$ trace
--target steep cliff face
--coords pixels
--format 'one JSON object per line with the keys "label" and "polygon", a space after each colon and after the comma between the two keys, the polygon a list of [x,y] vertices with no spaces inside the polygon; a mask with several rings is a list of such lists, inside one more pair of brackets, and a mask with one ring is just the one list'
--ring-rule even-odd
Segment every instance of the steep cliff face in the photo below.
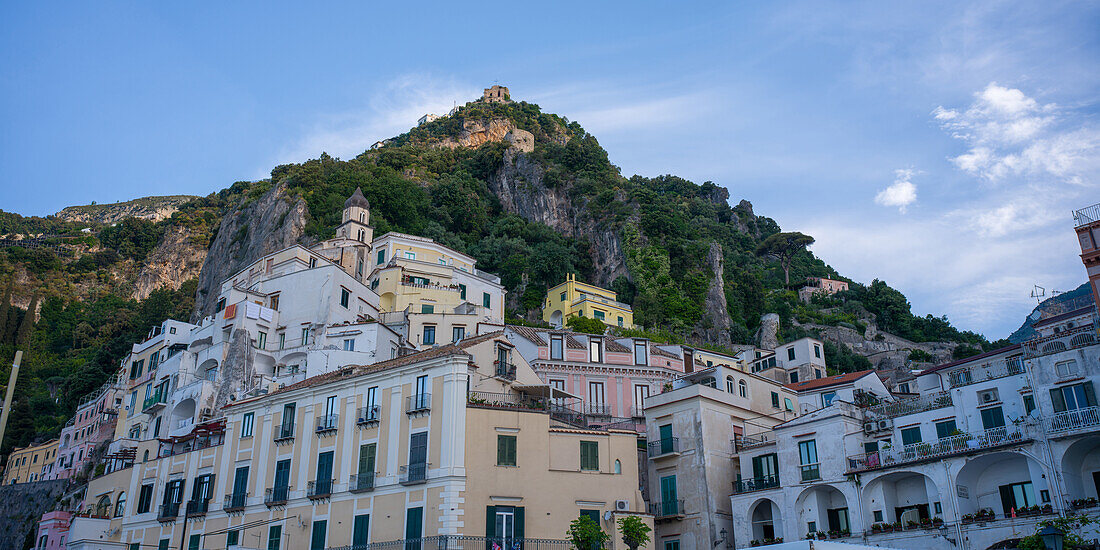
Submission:
{"label": "steep cliff face", "polygon": [[207,255],[207,248],[192,242],[191,231],[185,227],[175,226],[167,230],[155,249],[149,254],[135,280],[133,298],[144,301],[155,289],[167,287],[177,291],[184,282],[199,276],[202,267]]}
{"label": "steep cliff face", "polygon": [[728,306],[725,294],[724,257],[721,245],[716,242],[712,242],[707,255],[707,263],[711,273],[710,282],[705,300],[703,317],[693,330],[692,337],[701,341],[726,346],[731,344],[730,330],[731,326],[731,320],[728,310]]}
{"label": "steep cliff face", "polygon": [[475,148],[489,142],[503,141],[507,135],[515,129],[515,125],[508,119],[474,120],[466,119],[463,123],[463,129],[457,136],[444,138],[439,142],[438,146],[449,148],[461,147]]}
{"label": "steep cliff face", "polygon": [[192,323],[213,313],[220,284],[241,269],[265,255],[288,247],[303,240],[308,211],[304,201],[289,194],[285,185],[281,181],[257,200],[241,206],[224,216],[202,266],[198,284]]}
{"label": "steep cliff face", "polygon": [[67,221],[94,224],[113,224],[127,218],[140,218],[152,221],[159,221],[168,218],[177,211],[180,205],[198,197],[184,195],[145,197],[124,202],[111,204],[72,206],[66,208],[55,214],[57,218]]}

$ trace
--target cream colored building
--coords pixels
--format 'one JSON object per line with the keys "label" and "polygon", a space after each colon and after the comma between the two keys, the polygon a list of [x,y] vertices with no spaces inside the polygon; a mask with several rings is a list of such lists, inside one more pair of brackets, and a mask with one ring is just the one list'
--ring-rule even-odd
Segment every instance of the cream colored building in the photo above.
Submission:
{"label": "cream colored building", "polygon": [[[235,544],[247,548],[308,549],[405,540],[418,549],[432,537],[468,536],[509,545],[516,539],[563,539],[569,523],[582,514],[598,517],[604,530],[613,533],[615,519],[633,513],[651,522],[638,487],[637,434],[623,431],[578,429],[556,420],[549,406],[550,391],[500,331],[372,365],[345,367],[224,407],[224,417],[206,422],[187,436],[166,439],[158,456],[93,480],[87,492],[116,514],[109,522],[98,524],[104,546],[72,546],[76,548],[108,547],[112,544],[218,549]],[[623,548],[616,535],[612,548]]]}
{"label": "cream colored building", "polygon": [[3,473],[3,485],[38,481],[48,478],[53,471],[58,449],[58,439],[53,439],[39,445],[12,449]]}
{"label": "cream colored building", "polygon": [[632,309],[630,305],[617,301],[617,294],[613,291],[577,281],[575,274],[568,274],[566,281],[549,289],[543,307],[543,320],[561,329],[569,318],[580,316],[599,320],[608,325],[634,329]]}

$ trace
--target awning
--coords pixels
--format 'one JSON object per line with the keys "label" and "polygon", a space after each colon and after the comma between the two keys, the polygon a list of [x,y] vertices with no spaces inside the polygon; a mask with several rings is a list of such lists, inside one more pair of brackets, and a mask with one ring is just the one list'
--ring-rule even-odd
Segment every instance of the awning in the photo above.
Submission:
{"label": "awning", "polygon": [[533,396],[569,399],[581,399],[581,397],[571,394],[562,389],[554,388],[548,385],[544,384],[531,385],[513,384],[513,388]]}

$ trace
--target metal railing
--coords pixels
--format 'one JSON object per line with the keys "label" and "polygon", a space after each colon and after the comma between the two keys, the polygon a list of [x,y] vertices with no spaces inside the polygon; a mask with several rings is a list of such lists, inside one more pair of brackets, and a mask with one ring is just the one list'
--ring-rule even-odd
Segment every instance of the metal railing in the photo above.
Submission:
{"label": "metal railing", "polygon": [[275,429],[275,434],[274,441],[277,442],[292,440],[294,437],[294,422],[286,423],[278,425]]}
{"label": "metal railing", "polygon": [[547,411],[547,399],[529,396],[525,394],[513,393],[498,393],[492,392],[470,391],[467,395],[467,404],[481,407],[513,409],[525,409],[543,411]]}
{"label": "metal railing", "polygon": [[643,407],[632,407],[632,418],[641,419],[645,416]]}
{"label": "metal railing", "polygon": [[234,511],[243,510],[246,506],[247,493],[234,493],[232,494],[226,494],[224,500],[223,511],[229,512]]}
{"label": "metal railing", "polygon": [[735,481],[733,485],[733,493],[738,494],[776,488],[780,486],[779,475],[773,475],[757,478],[743,479]]}
{"label": "metal railing", "polygon": [[1096,204],[1074,211],[1075,228],[1092,223],[1100,220],[1100,204]]}
{"label": "metal railing", "polygon": [[997,427],[972,434],[964,433],[940,439],[934,442],[921,442],[848,457],[847,473],[871,470],[902,464],[938,458],[1023,442],[1031,438],[1026,425]]}
{"label": "metal railing", "polygon": [[404,465],[400,467],[399,483],[403,485],[412,485],[426,482],[427,474],[427,463],[413,463],[415,464]]}
{"label": "metal railing", "polygon": [[609,404],[603,403],[590,403],[586,405],[587,413],[592,415],[603,416],[611,416],[611,408]]}
{"label": "metal railing", "polygon": [[505,550],[512,550],[518,548],[524,550],[574,550],[572,543],[566,540],[521,538],[488,537],[455,535],[443,535],[437,536],[389,541],[334,547],[328,547],[327,550],[484,550],[492,548],[499,548]]}
{"label": "metal railing", "polygon": [[191,500],[186,503],[186,516],[189,517],[201,516],[206,515],[209,509],[210,498],[205,499]]}
{"label": "metal railing", "polygon": [[1034,338],[1023,343],[1026,354],[1029,358],[1033,358],[1096,344],[1096,330],[1095,321],[1045,337]]}
{"label": "metal railing", "polygon": [[673,437],[669,437],[653,441],[648,442],[648,458],[653,459],[661,456],[680,453],[680,442],[679,438]]}
{"label": "metal railing", "polygon": [[807,464],[799,466],[801,479],[803,482],[817,480],[821,479],[820,470],[820,463],[815,463],[813,464]]}
{"label": "metal railing", "polygon": [[275,487],[266,489],[264,502],[268,507],[286,504],[289,498],[289,486],[277,486]]}
{"label": "metal railing", "polygon": [[318,416],[316,420],[316,433],[322,433],[336,431],[338,428],[339,418],[339,414],[329,414],[327,415]]}
{"label": "metal railing", "polygon": [[1021,357],[1013,357],[1000,362],[954,371],[949,374],[949,382],[952,388],[955,388],[1005,377],[1024,374],[1025,370]]}
{"label": "metal railing", "polygon": [[370,471],[369,473],[351,474],[349,480],[349,491],[353,493],[371,491],[375,488],[375,473]]}
{"label": "metal railing", "polygon": [[495,376],[509,380],[515,380],[516,376],[516,365],[509,363],[502,363],[498,360],[494,361],[495,369]]}
{"label": "metal railing", "polygon": [[685,515],[683,498],[677,500],[659,501],[651,504],[650,511],[655,517],[659,519]]}
{"label": "metal railing", "polygon": [[159,391],[155,393],[155,394],[144,400],[142,410],[144,413],[155,408],[161,408],[167,405],[167,392]]}
{"label": "metal railing", "polygon": [[362,407],[358,409],[357,424],[362,425],[380,422],[381,406],[377,405],[371,405],[373,406]]}
{"label": "metal railing", "polygon": [[735,437],[731,442],[734,453],[771,444],[776,442],[773,437],[766,433],[752,435],[735,435]]}
{"label": "metal railing", "polygon": [[902,400],[884,402],[866,409],[867,416],[879,416],[892,418],[952,406],[953,402],[950,393],[946,391]]}
{"label": "metal railing", "polygon": [[407,414],[430,410],[431,400],[431,393],[421,393],[412,395],[406,397],[406,410]]}
{"label": "metal railing", "polygon": [[179,516],[180,503],[160,504],[158,516],[158,521],[173,521]]}
{"label": "metal railing", "polygon": [[1056,434],[1061,435],[1080,431],[1096,429],[1100,426],[1100,407],[1095,406],[1064,411],[1055,414],[1047,419],[1047,430],[1052,434]]}
{"label": "metal railing", "polygon": [[332,495],[335,479],[318,479],[320,480],[309,481],[307,484],[307,498],[312,499],[317,499],[326,498]]}

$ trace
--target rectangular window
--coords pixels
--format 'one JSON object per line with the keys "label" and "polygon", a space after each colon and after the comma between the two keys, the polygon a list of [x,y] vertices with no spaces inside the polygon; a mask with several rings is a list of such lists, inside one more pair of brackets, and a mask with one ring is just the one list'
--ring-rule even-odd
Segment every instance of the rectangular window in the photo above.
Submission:
{"label": "rectangular window", "polygon": [[648,363],[647,345],[645,341],[634,341],[634,359],[635,365],[647,365]]}
{"label": "rectangular window", "polygon": [[278,346],[279,350],[285,349],[286,340],[286,336],[285,332],[279,332],[278,335]]}
{"label": "rectangular window", "polygon": [[883,518],[883,514],[882,510],[874,510],[873,513],[873,521],[877,523],[880,523],[884,521]]}
{"label": "rectangular window", "polygon": [[1029,414],[1036,409],[1036,406],[1034,396],[1031,394],[1026,394],[1022,396],[1022,397],[1025,410],[1025,414],[1031,415]]}
{"label": "rectangular window", "polygon": [[308,263],[309,268],[311,269],[316,267],[317,265],[317,258],[315,257],[310,257]]}
{"label": "rectangular window", "polygon": [[776,453],[772,453],[753,457],[752,460],[753,478],[759,483],[776,483],[778,480],[778,461]]}
{"label": "rectangular window", "polygon": [[309,336],[310,330],[309,328],[302,328],[301,331],[301,345],[304,345],[308,343]]}
{"label": "rectangular window", "polygon": [[1065,411],[1097,406],[1094,387],[1091,382],[1064,386],[1049,390],[1053,406],[1056,413]]}
{"label": "rectangular window", "polygon": [[1005,424],[1002,408],[1000,407],[991,407],[993,408],[981,409],[981,416],[983,428],[987,430],[1004,426]]}
{"label": "rectangular window", "polygon": [[270,305],[270,309],[278,311],[279,305],[280,296],[277,294],[270,296],[269,301]]}
{"label": "rectangular window", "polygon": [[376,262],[377,266],[381,266],[385,264],[386,251],[383,249],[377,252],[376,258]]}
{"label": "rectangular window", "polygon": [[158,546],[158,550],[169,550],[170,540],[171,539],[160,539]]}
{"label": "rectangular window", "polygon": [[465,338],[465,327],[461,326],[456,326],[452,328],[452,342],[457,343],[461,341]]}
{"label": "rectangular window", "polygon": [[405,259],[415,260],[416,259],[416,255],[414,251],[405,251],[404,254]]}
{"label": "rectangular window", "polygon": [[560,295],[560,301],[564,302],[565,300],[566,302],[567,293],[565,292],[561,292]]}
{"label": "rectangular window", "polygon": [[340,305],[346,309],[349,307],[350,297],[350,291],[344,288],[341,288],[340,297]]}
{"label": "rectangular window", "polygon": [[819,369],[814,369],[816,379],[819,379],[823,377],[822,371]]}
{"label": "rectangular window", "polygon": [[999,488],[1003,511],[1006,517],[1010,516],[1015,511],[1019,511],[1023,508],[1038,505],[1032,483],[1029,481],[1000,486]]}
{"label": "rectangular window", "polygon": [[273,525],[269,528],[267,550],[280,550],[281,546],[281,525]]}
{"label": "rectangular window", "polygon": [[483,292],[483,307],[487,308],[491,308],[491,296],[489,293],[485,292],[484,294]]}
{"label": "rectangular window", "polygon": [[251,412],[244,414],[242,420],[241,437],[251,437],[253,434],[254,417],[254,413]]}
{"label": "rectangular window", "polygon": [[421,309],[421,313],[424,314],[433,314],[434,312],[434,305],[430,304],[422,304]]}
{"label": "rectangular window", "polygon": [[327,530],[327,520],[313,520],[310,550],[325,550],[325,545]]}
{"label": "rectangular window", "polygon": [[799,380],[799,376],[797,371],[793,371],[789,373],[789,377],[790,383],[797,383]]}
{"label": "rectangular window", "polygon": [[603,311],[597,310],[593,310],[594,314],[594,318],[597,320],[604,321],[605,319],[605,314]]}
{"label": "rectangular window", "polygon": [[160,362],[160,352],[158,351],[150,355],[149,360],[149,370],[151,371],[156,369]]}
{"label": "rectangular window", "polygon": [[898,391],[902,393],[910,393],[910,388],[909,383],[901,383],[898,387]]}
{"label": "rectangular window", "polygon": [[785,410],[789,411],[793,411],[794,410],[793,405],[791,398],[784,397],[784,406]]}
{"label": "rectangular window", "polygon": [[353,548],[365,548],[369,543],[369,514],[355,515],[353,522],[352,545]]}
{"label": "rectangular window", "polygon": [[590,358],[590,362],[598,363],[602,361],[602,353],[601,340],[598,338],[590,338],[589,343]]}
{"label": "rectangular window", "polygon": [[837,395],[835,391],[832,392],[827,392],[822,394],[822,403],[824,407],[829,407]]}
{"label": "rectangular window", "polygon": [[642,384],[636,384],[634,390],[635,395],[634,396],[635,401],[634,405],[636,410],[636,414],[641,413],[644,407],[645,399],[649,397],[650,393],[650,389],[648,385]]}
{"label": "rectangular window", "polygon": [[517,466],[516,451],[517,437],[513,435],[502,435],[498,434],[497,441],[497,466]]}
{"label": "rectangular window", "polygon": [[239,530],[232,530],[227,532],[227,546],[237,546],[239,543]]}
{"label": "rectangular window", "polygon": [[467,288],[465,284],[459,284],[460,298],[462,300],[466,300],[467,294]]}
{"label": "rectangular window", "polygon": [[675,475],[665,476],[660,478],[661,501],[659,507],[659,515],[664,516],[673,516],[679,513],[677,485]]}
{"label": "rectangular window", "polygon": [[589,402],[594,405],[601,405],[605,403],[605,399],[604,384],[601,382],[589,382]]}
{"label": "rectangular window", "polygon": [[598,448],[598,443],[594,441],[580,441],[580,469],[584,471],[599,471]]}
{"label": "rectangular window", "polygon": [[189,538],[188,546],[189,550],[200,550],[201,536],[200,534],[192,534]]}
{"label": "rectangular window", "polygon": [[821,347],[815,343],[814,348],[815,358],[821,358]]}
{"label": "rectangular window", "polygon": [[153,497],[153,484],[145,484],[147,485],[142,485],[139,491],[139,498],[136,513],[140,514],[149,512],[150,510]]}
{"label": "rectangular window", "polygon": [[818,459],[815,440],[799,441],[800,467],[802,481],[808,481],[820,479],[820,475]]}
{"label": "rectangular window", "polygon": [[295,420],[296,406],[294,403],[289,403],[284,406],[281,422],[281,430],[280,434],[281,438],[291,437],[293,436]]}
{"label": "rectangular window", "polygon": [[957,430],[957,425],[955,419],[936,422],[937,438],[942,439],[954,435]]}
{"label": "rectangular window", "polygon": [[266,349],[266,343],[267,333],[262,331],[258,331],[257,336],[257,348],[263,350],[261,349]]}
{"label": "rectangular window", "polygon": [[780,397],[778,393],[773,391],[771,394],[771,401],[773,408],[780,408]]}
{"label": "rectangular window", "polygon": [[680,550],[680,545],[679,540],[670,540],[664,542],[663,546],[663,550]]}
{"label": "rectangular window", "polygon": [[[406,515],[406,523],[405,536],[406,540],[414,540],[422,538],[423,534],[423,507],[408,508]],[[421,546],[415,543],[411,545],[406,541],[405,550],[420,550]]]}
{"label": "rectangular window", "polygon": [[343,351],[355,351],[355,339],[343,339]]}
{"label": "rectangular window", "polygon": [[901,437],[903,446],[914,444],[922,442],[921,432],[919,426],[914,426],[916,427],[905,428],[901,430]]}
{"label": "rectangular window", "polygon": [[787,349],[787,354],[789,362],[790,361],[794,361],[795,359],[795,349],[792,347]]}
{"label": "rectangular window", "polygon": [[551,335],[550,340],[550,347],[549,351],[551,360],[559,360],[563,359],[563,335]]}
{"label": "rectangular window", "polygon": [[1071,360],[1058,362],[1055,365],[1055,371],[1058,378],[1068,378],[1078,376],[1079,372],[1076,360],[1072,359]]}
{"label": "rectangular window", "polygon": [[436,336],[436,327],[433,325],[425,325],[424,327],[422,343],[426,345],[434,345],[436,341],[435,334]]}

